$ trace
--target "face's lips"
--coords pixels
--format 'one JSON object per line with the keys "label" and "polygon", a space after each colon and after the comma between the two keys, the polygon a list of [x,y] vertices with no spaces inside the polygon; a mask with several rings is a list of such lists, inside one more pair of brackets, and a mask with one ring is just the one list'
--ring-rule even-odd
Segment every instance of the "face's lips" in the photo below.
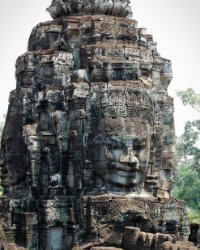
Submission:
{"label": "face's lips", "polygon": [[118,172],[107,174],[106,177],[106,182],[110,184],[110,185],[114,185],[124,187],[130,187],[137,186],[141,183],[142,177],[141,173],[137,172],[133,173],[127,172],[129,173],[122,171],[116,171]]}
{"label": "face's lips", "polygon": [[142,164],[138,163],[140,164],[134,163],[121,163],[117,161],[113,161],[108,163],[108,168],[111,170],[115,171],[120,170],[126,172],[144,172],[140,170],[143,170],[141,169],[147,168],[147,162],[143,162]]}
{"label": "face's lips", "polygon": [[112,174],[116,175],[116,174],[122,177],[130,178],[131,179],[132,178],[136,178],[137,172],[130,172],[120,171],[116,171],[118,172]]}

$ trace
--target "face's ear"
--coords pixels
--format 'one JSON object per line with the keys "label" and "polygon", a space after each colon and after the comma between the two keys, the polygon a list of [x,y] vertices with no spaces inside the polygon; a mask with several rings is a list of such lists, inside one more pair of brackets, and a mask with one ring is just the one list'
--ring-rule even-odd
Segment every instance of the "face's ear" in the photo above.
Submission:
{"label": "face's ear", "polygon": [[86,132],[85,134],[84,132],[83,139],[83,144],[84,148],[91,147],[92,147],[93,143],[94,145],[93,141],[95,137],[95,133],[94,132],[90,133]]}
{"label": "face's ear", "polygon": [[83,147],[86,148],[88,147],[88,134],[86,133],[84,133],[83,138]]}
{"label": "face's ear", "polygon": [[5,153],[1,148],[0,151],[0,167],[5,165]]}

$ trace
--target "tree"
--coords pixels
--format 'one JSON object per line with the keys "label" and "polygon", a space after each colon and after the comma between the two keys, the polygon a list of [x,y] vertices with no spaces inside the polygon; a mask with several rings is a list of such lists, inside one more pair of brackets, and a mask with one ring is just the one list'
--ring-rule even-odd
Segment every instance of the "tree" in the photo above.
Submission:
{"label": "tree", "polygon": [[183,105],[189,105],[200,113],[200,95],[199,93],[195,93],[195,91],[193,89],[189,88],[187,90],[183,91],[178,91],[176,92],[177,96],[181,98]]}
{"label": "tree", "polygon": [[[200,120],[196,120],[194,121],[190,121],[186,122],[183,135],[177,139],[177,152],[178,168],[176,180],[172,191],[172,195],[179,199],[185,200],[187,202],[188,206],[196,210],[200,210]],[[181,99],[184,105],[189,105],[200,113],[200,94],[195,93],[193,89],[188,89],[184,91],[177,91],[177,94]]]}

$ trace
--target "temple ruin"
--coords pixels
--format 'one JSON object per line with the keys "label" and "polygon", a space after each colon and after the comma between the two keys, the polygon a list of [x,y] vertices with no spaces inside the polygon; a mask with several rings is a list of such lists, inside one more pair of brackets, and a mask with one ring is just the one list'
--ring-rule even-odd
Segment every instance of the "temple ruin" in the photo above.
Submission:
{"label": "temple ruin", "polygon": [[167,90],[172,78],[171,61],[161,57],[156,48],[156,43],[146,30],[137,26],[137,21],[133,20],[129,0],[53,0],[48,10],[53,20],[38,24],[32,31],[29,39],[27,52],[18,58],[16,64],[16,89],[10,92],[8,112],[2,137],[0,162],[1,172],[1,184],[5,190],[0,201],[1,224],[0,239],[3,249],[60,250],[180,250],[185,249],[196,250],[195,243],[187,241],[190,233],[185,202],[171,198],[170,193],[176,172],[173,98],[169,96]]}

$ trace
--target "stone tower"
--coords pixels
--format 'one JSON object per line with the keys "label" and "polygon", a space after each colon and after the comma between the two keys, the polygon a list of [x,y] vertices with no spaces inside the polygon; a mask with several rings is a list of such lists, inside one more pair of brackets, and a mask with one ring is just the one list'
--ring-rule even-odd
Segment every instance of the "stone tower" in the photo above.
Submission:
{"label": "stone tower", "polygon": [[170,61],[159,56],[152,36],[147,34],[145,30],[138,28],[135,20],[130,19],[132,13],[128,0],[53,0],[48,10],[54,20],[38,24],[32,31],[28,45],[28,51],[16,60],[16,89],[10,92],[9,106],[1,144],[1,183],[4,189],[1,205],[2,226],[4,231],[4,246],[14,243],[23,249],[37,250],[104,249],[122,248],[126,250],[137,249],[168,249],[177,240],[184,240],[188,235],[188,225],[185,204],[170,197],[170,192],[175,173],[176,165],[174,153],[175,140],[173,110],[173,99],[168,96],[167,89],[172,77]]}

